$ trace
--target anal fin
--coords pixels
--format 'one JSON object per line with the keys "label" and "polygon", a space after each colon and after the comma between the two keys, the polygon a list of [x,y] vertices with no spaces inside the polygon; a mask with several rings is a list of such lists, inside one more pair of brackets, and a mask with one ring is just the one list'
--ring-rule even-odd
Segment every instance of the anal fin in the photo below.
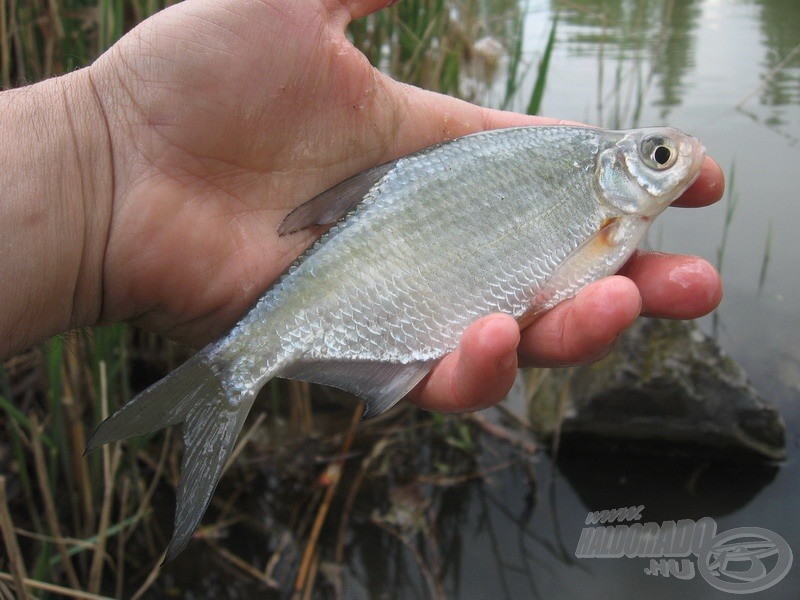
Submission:
{"label": "anal fin", "polygon": [[364,400],[366,406],[363,418],[370,418],[385,412],[400,400],[424,378],[434,365],[436,361],[418,361],[405,364],[355,360],[317,360],[313,361],[301,361],[281,372],[279,376],[293,379],[297,379],[335,387],[353,394]]}

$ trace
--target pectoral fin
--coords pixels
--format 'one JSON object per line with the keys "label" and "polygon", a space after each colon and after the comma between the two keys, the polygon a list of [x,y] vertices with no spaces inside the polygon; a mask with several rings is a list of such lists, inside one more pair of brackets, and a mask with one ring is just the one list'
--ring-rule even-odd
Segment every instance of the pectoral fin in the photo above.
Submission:
{"label": "pectoral fin", "polygon": [[370,189],[386,175],[396,164],[396,160],[369,169],[349,178],[302,204],[290,212],[278,228],[279,235],[286,235],[313,226],[330,225],[335,223],[359,204]]}
{"label": "pectoral fin", "polygon": [[650,220],[642,217],[628,216],[608,219],[595,233],[569,254],[555,270],[532,303],[533,308],[517,318],[521,328],[527,327],[540,316],[562,301],[572,297],[583,287],[589,283],[616,273],[628,259],[649,228]]}
{"label": "pectoral fin", "polygon": [[422,361],[402,364],[366,361],[329,361],[305,361],[293,364],[288,370],[281,372],[280,376],[292,379],[297,379],[339,388],[355,395],[364,400],[366,406],[363,418],[368,418],[379,415],[390,408],[400,400],[424,378],[434,365],[435,361]]}

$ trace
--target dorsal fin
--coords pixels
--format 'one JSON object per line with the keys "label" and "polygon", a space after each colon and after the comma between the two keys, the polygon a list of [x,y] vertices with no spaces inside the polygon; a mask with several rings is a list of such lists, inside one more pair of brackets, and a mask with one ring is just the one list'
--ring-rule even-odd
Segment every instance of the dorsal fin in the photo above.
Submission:
{"label": "dorsal fin", "polygon": [[289,213],[278,228],[279,235],[283,236],[309,227],[323,225],[332,225],[358,205],[370,189],[387,173],[396,165],[397,159],[371,168],[361,172],[343,181],[302,204]]}

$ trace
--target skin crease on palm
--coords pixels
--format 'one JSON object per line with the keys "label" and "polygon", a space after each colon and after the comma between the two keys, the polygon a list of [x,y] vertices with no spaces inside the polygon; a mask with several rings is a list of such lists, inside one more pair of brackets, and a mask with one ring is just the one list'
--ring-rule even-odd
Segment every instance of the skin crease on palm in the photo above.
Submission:
{"label": "skin crease on palm", "polygon": [[[224,333],[320,231],[305,231],[278,238],[277,226],[292,208],[343,179],[369,167],[438,142],[485,129],[561,121],[493,111],[399,83],[376,71],[345,37],[348,22],[386,6],[387,0],[190,0],[164,10],[135,29],[88,68],[68,76],[87,93],[108,125],[101,156],[110,156],[108,194],[113,201],[88,211],[86,230],[107,241],[104,246],[86,252],[75,289],[82,291],[70,325],[79,326],[125,320],[199,348]],[[606,353],[620,333],[640,314],[690,319],[710,312],[721,299],[721,283],[715,269],[701,258],[638,252],[619,275],[596,282],[522,331],[509,315],[489,315],[469,328],[458,350],[445,358],[410,395],[423,408],[444,411],[472,410],[498,402],[510,388],[518,365],[568,365],[594,360]],[[720,199],[724,187],[721,169],[708,158],[699,179],[676,204],[695,208]]]}

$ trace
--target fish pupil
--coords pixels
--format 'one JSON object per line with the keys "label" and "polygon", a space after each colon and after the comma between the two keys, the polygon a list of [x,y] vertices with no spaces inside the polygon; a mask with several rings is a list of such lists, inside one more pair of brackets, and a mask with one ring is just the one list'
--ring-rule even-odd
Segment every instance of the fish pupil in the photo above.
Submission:
{"label": "fish pupil", "polygon": [[654,160],[660,165],[664,165],[668,163],[671,157],[671,153],[670,149],[665,146],[658,146],[654,151],[653,156]]}

